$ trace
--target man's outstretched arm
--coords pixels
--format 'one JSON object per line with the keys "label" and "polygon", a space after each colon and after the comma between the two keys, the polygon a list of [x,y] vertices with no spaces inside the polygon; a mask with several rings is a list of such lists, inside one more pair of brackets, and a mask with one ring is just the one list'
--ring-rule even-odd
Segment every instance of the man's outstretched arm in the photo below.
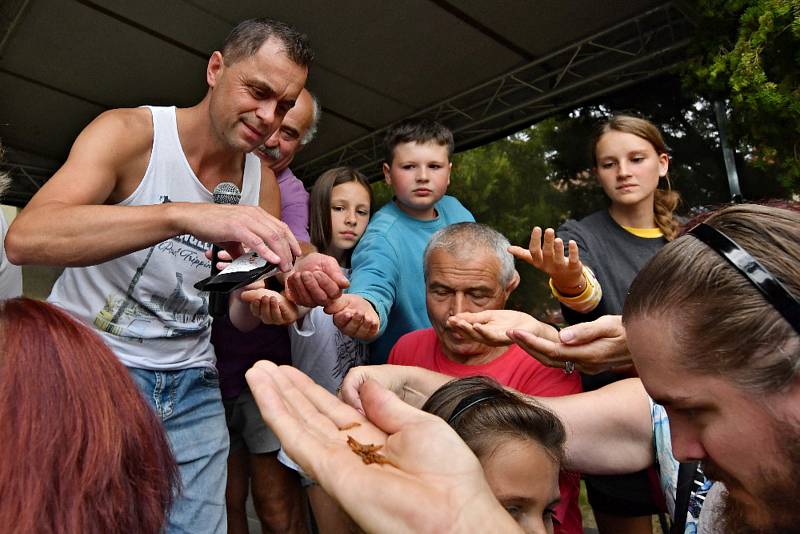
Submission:
{"label": "man's outstretched arm", "polygon": [[256,206],[230,206],[196,203],[172,203],[149,206],[112,206],[133,194],[146,169],[152,145],[152,123],[147,109],[107,111],[93,121],[77,138],[66,162],[39,191],[15,220],[6,239],[6,249],[10,260],[17,264],[29,263],[74,266],[95,264],[139,250],[174,236],[189,233],[202,240],[216,243],[239,242],[253,249],[270,261],[289,267],[293,251],[299,254],[299,247],[284,224]]}

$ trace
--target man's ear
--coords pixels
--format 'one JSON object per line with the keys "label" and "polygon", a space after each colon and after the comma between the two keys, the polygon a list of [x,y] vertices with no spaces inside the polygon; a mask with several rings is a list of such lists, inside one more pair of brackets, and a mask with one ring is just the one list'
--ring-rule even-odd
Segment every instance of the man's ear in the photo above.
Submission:
{"label": "man's ear", "polygon": [[222,54],[218,51],[214,51],[209,59],[207,69],[207,80],[208,86],[212,88],[217,84],[220,73],[224,70],[224,64]]}
{"label": "man's ear", "polygon": [[382,166],[385,181],[387,185],[391,186],[392,182],[390,171],[390,167],[388,163],[384,162]]}
{"label": "man's ear", "polygon": [[505,289],[507,297],[517,288],[520,282],[520,277],[518,272],[515,268],[512,279],[506,287]]}

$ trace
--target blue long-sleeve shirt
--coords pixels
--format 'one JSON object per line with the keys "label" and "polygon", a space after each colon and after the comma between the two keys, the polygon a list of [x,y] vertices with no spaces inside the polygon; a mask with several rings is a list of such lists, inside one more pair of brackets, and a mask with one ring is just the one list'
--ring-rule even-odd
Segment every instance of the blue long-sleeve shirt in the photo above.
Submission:
{"label": "blue long-sleeve shirt", "polygon": [[398,338],[409,332],[431,326],[426,310],[423,268],[423,252],[432,234],[447,225],[460,222],[475,222],[472,215],[455,197],[445,196],[436,204],[437,218],[430,220],[417,220],[398,208],[394,201],[388,203],[377,212],[371,220],[365,233],[355,249],[351,261],[351,285],[348,292],[363,297],[374,306],[380,317],[379,337],[371,343],[371,362],[375,364],[385,363],[391,349]]}

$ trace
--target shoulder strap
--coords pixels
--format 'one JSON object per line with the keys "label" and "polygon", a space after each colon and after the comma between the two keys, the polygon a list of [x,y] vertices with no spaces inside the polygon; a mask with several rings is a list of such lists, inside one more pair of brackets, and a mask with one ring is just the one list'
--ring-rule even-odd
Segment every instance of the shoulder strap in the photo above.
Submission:
{"label": "shoulder strap", "polygon": [[679,466],[676,490],[675,510],[670,534],[684,534],[690,499],[699,462],[682,462]]}

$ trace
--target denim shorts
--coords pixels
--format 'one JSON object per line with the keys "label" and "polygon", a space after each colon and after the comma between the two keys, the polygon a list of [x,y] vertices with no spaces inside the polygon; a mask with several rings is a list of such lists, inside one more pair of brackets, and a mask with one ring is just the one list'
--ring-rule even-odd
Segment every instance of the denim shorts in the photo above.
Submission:
{"label": "denim shorts", "polygon": [[215,369],[203,367],[172,371],[156,371],[129,367],[130,375],[163,424],[180,472],[181,484],[169,514],[165,531],[171,533],[201,534],[206,533],[224,534],[227,530],[226,521],[225,495],[229,441],[219,387],[218,375]]}

